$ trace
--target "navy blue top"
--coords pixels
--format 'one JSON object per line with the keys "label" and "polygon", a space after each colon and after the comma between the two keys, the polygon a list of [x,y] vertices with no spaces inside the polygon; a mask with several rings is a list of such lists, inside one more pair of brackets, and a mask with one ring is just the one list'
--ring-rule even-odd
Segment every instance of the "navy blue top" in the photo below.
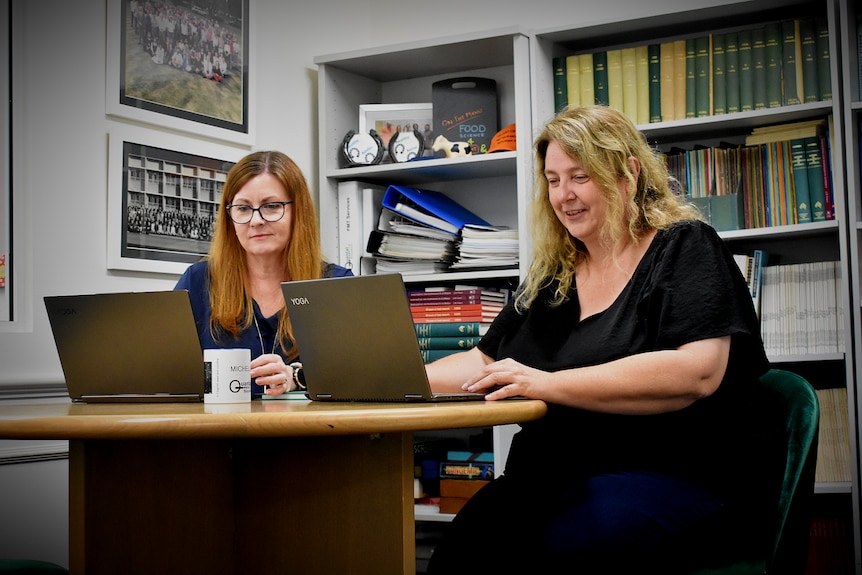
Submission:
{"label": "navy blue top", "polygon": [[[278,353],[287,362],[290,349],[283,349],[278,345],[274,345],[278,328],[279,312],[269,317],[263,316],[257,303],[253,301],[253,311],[256,322],[238,334],[236,339],[228,333],[222,333],[218,339],[214,338],[210,328],[210,320],[212,312],[209,298],[208,265],[207,261],[200,261],[188,267],[178,281],[174,289],[189,291],[193,313],[202,349],[233,348],[247,348],[251,350],[251,358],[267,353]],[[326,264],[323,277],[341,277],[354,275],[349,269],[333,264]],[[253,396],[261,395],[263,388],[254,384],[252,391]]]}

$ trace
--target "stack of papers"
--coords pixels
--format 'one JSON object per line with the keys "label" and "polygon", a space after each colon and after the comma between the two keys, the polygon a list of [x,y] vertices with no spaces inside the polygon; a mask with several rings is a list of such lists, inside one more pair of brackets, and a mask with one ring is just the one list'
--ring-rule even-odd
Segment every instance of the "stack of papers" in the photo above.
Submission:
{"label": "stack of papers", "polygon": [[519,262],[519,253],[518,230],[503,226],[491,226],[466,224],[461,231],[461,240],[458,246],[458,255],[456,261],[451,265],[452,269],[466,269],[508,267],[516,267]]}

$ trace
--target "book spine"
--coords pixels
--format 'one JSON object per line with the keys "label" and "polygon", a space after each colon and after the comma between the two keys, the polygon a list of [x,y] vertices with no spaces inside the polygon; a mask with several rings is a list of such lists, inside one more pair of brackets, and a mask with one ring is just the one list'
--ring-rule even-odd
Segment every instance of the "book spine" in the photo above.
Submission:
{"label": "book spine", "polygon": [[726,108],[728,113],[740,112],[740,89],[739,66],[739,48],[738,33],[734,32],[725,33],[725,65],[726,87]]}
{"label": "book spine", "polygon": [[675,67],[676,63],[675,54],[675,46],[674,42],[664,42],[659,45],[659,59],[660,75],[659,82],[660,114],[657,120],[651,117],[651,122],[664,121],[670,121],[675,119]]}
{"label": "book spine", "polygon": [[575,107],[580,105],[580,55],[570,55],[565,58],[566,66],[566,83],[567,107]]}
{"label": "book spine", "polygon": [[817,68],[818,76],[818,85],[820,100],[831,100],[833,96],[831,70],[831,61],[829,43],[829,39],[830,35],[826,18],[822,17],[815,18],[815,26],[817,38],[816,42],[818,58]]}
{"label": "book spine", "polygon": [[599,105],[608,105],[608,83],[607,54],[606,50],[593,53],[593,71],[594,91],[595,103]]}
{"label": "book spine", "polygon": [[686,94],[685,118],[695,118],[697,115],[697,102],[696,89],[697,85],[696,64],[696,48],[694,39],[685,39],[686,51],[686,88],[685,86]]}
{"label": "book spine", "polygon": [[783,104],[782,83],[782,42],[781,27],[780,23],[771,23],[766,25],[764,30],[765,48],[766,104],[767,108],[779,107]]}
{"label": "book spine", "polygon": [[801,57],[802,80],[803,90],[803,101],[806,103],[820,101],[818,70],[817,43],[817,37],[815,23],[813,18],[804,18],[799,21],[799,33]]}
{"label": "book spine", "polygon": [[[662,101],[662,56],[660,44],[651,44],[647,46],[648,62],[648,123],[652,123],[661,122],[663,118]],[[668,91],[672,93],[672,83],[669,85]],[[671,74],[668,81],[672,82],[672,74]],[[672,62],[672,52],[671,54],[671,64]],[[672,113],[668,117],[672,117]]]}
{"label": "book spine", "polygon": [[420,352],[423,362],[427,364],[447,356],[452,355],[457,353],[461,353],[461,350],[420,350]]}
{"label": "book spine", "polygon": [[740,111],[750,111],[754,109],[753,67],[752,56],[752,34],[750,29],[747,29],[738,31],[739,83],[739,105]]}
{"label": "book spine", "polygon": [[711,93],[710,36],[700,36],[695,39],[695,95],[696,117],[705,117],[711,115]]}
{"label": "book spine", "polygon": [[457,322],[435,323],[423,323],[419,322],[414,324],[417,337],[459,337],[476,336],[480,335],[481,322]]}
{"label": "book spine", "polygon": [[636,92],[637,96],[636,121],[637,124],[648,124],[650,121],[650,102],[651,94],[649,45],[640,45],[635,48],[637,73],[637,85]]}
{"label": "book spine", "polygon": [[815,136],[805,137],[805,147],[808,171],[808,184],[811,202],[811,220],[815,222],[826,220],[824,178],[824,169],[819,138]]}
{"label": "book spine", "polygon": [[363,237],[362,224],[362,194],[359,182],[352,180],[339,182],[337,189],[339,253],[338,262],[341,266],[351,270],[359,270],[359,260],[366,251],[366,243]]}
{"label": "book spine", "polygon": [[782,35],[782,64],[783,98],[783,105],[795,105],[801,103],[802,91],[798,88],[802,77],[796,73],[801,65],[801,48],[798,35],[798,20],[785,20],[780,23]]}
{"label": "book spine", "polygon": [[449,478],[470,479],[490,479],[494,477],[494,464],[481,462],[441,462],[439,475],[441,479]]}
{"label": "book spine", "polygon": [[825,215],[825,220],[835,220],[835,215],[834,197],[833,195],[831,171],[831,151],[829,145],[829,138],[828,134],[832,133],[831,129],[827,134],[823,134],[818,137],[820,144],[821,156],[823,164],[824,207]]}
{"label": "book spine", "polygon": [[712,65],[711,69],[712,79],[713,108],[712,113],[715,115],[721,115],[727,113],[726,60],[726,36],[722,33],[712,34],[712,44],[711,48],[712,60]]}
{"label": "book spine", "polygon": [[806,147],[804,139],[799,138],[791,140],[791,147],[792,169],[796,200],[797,219],[798,223],[807,223],[811,222],[810,195],[808,183],[808,173],[805,147]]}
{"label": "book spine", "polygon": [[767,105],[766,53],[765,27],[758,27],[751,30],[751,45],[753,100],[753,109],[765,109]]}
{"label": "book spine", "polygon": [[554,57],[552,60],[553,78],[554,100],[555,113],[558,113],[565,109],[568,104],[568,93],[566,67],[566,57]]}
{"label": "book spine", "polygon": [[674,67],[674,85],[673,94],[674,102],[673,106],[674,112],[674,117],[669,119],[676,120],[683,120],[686,116],[686,100],[687,96],[686,89],[686,63],[687,59],[686,52],[686,40],[676,40],[674,43],[674,56],[675,60]]}
{"label": "book spine", "polygon": [[624,111],[623,81],[622,60],[622,53],[620,49],[607,50],[608,91],[609,106],[614,108],[620,111]]}
{"label": "book spine", "polygon": [[418,305],[410,303],[410,312],[415,316],[426,314],[451,313],[457,312],[462,314],[466,313],[479,312],[490,306],[485,306],[481,303],[471,304],[424,305]]}
{"label": "book spine", "polygon": [[586,53],[578,56],[579,62],[580,105],[591,105],[595,103],[594,81],[593,74],[593,53]]}
{"label": "book spine", "polygon": [[623,99],[623,112],[633,123],[637,124],[637,61],[636,50],[633,48],[623,48],[621,52],[622,56]]}
{"label": "book spine", "polygon": [[425,350],[468,350],[474,347],[478,343],[479,337],[449,337],[442,336],[438,337],[418,337],[418,341],[420,349]]}

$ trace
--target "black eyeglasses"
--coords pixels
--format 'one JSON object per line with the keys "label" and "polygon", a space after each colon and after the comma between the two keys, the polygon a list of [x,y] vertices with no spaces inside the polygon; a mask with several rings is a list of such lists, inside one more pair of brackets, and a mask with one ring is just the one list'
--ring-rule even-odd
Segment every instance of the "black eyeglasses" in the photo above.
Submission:
{"label": "black eyeglasses", "polygon": [[268,202],[263,204],[256,208],[245,204],[232,204],[226,206],[226,210],[232,221],[238,224],[246,224],[250,222],[254,216],[254,212],[258,212],[263,220],[269,222],[276,222],[283,218],[285,211],[285,206],[293,203],[293,201],[284,201],[282,202]]}

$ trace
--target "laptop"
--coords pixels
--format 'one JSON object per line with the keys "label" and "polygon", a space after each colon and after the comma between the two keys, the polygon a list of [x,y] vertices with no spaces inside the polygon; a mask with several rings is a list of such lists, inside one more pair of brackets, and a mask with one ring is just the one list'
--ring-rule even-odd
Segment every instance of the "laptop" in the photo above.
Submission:
{"label": "laptop", "polygon": [[173,291],[47,296],[44,300],[70,397],[75,402],[175,402],[202,401],[204,390],[204,363],[188,291]]}
{"label": "laptop", "polygon": [[421,402],[483,400],[484,393],[432,393],[423,362],[404,284],[400,274],[379,274],[287,282],[282,284],[283,294],[302,362],[309,399],[320,401]]}

